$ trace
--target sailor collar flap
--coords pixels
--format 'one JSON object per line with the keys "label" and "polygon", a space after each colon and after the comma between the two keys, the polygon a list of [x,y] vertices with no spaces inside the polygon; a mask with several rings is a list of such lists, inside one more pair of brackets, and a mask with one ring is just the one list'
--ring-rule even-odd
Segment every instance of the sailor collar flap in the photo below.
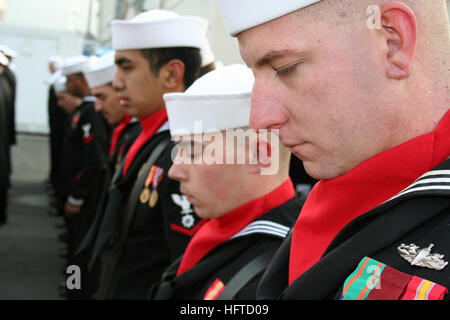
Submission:
{"label": "sailor collar flap", "polygon": [[[384,248],[391,246],[413,230],[447,211],[450,206],[450,160],[446,160],[432,170],[424,174],[408,187],[386,202],[355,219],[344,227],[332,241],[319,261],[298,278],[285,290],[283,295],[284,299],[303,299],[314,298],[321,299],[330,295],[341,283],[342,279],[336,275],[348,276],[349,270],[355,267],[364,256],[371,256]],[[306,288],[316,288],[306,296],[299,293]],[[330,265],[334,266],[333,273],[328,273],[327,269]],[[287,241],[291,240],[290,236]]]}

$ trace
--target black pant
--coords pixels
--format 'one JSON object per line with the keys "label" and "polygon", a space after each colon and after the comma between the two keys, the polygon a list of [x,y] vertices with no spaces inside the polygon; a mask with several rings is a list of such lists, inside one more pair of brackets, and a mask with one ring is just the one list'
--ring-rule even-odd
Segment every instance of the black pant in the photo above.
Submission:
{"label": "black pant", "polygon": [[7,221],[7,207],[8,191],[6,190],[0,190],[0,225],[5,224]]}

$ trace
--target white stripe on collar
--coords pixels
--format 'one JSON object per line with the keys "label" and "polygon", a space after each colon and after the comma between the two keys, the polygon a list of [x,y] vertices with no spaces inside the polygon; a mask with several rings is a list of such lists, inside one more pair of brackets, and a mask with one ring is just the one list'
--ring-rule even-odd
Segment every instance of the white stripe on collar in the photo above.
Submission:
{"label": "white stripe on collar", "polygon": [[91,95],[84,97],[82,101],[83,103],[86,102],[96,102],[96,100],[95,96]]}
{"label": "white stripe on collar", "polygon": [[135,118],[137,117],[132,117],[129,123],[132,124],[130,123],[134,123],[139,122],[139,119]]}
{"label": "white stripe on collar", "polygon": [[450,170],[432,170],[434,171],[430,171],[424,174],[415,181],[417,181],[424,178],[429,176],[442,175],[450,175]]}
{"label": "white stripe on collar", "polygon": [[239,232],[230,238],[230,240],[232,239],[257,233],[261,234],[267,234],[275,236],[282,238],[286,238],[290,228],[284,225],[270,221],[263,220],[259,220],[251,223]]}
{"label": "white stripe on collar", "polygon": [[[385,203],[395,199],[401,196],[414,192],[430,190],[450,190],[450,170],[433,170],[435,171],[430,171],[426,173],[417,179],[413,183],[403,190],[396,195],[383,203]],[[439,178],[433,178],[433,176],[439,176],[446,175],[449,177]],[[435,185],[428,186],[424,186],[424,184],[429,184],[434,183]]]}

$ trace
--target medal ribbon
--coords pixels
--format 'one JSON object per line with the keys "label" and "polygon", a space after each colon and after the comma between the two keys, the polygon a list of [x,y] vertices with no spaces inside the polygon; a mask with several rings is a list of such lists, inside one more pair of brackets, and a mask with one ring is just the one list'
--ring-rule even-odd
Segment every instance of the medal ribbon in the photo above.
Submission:
{"label": "medal ribbon", "polygon": [[151,181],[153,181],[153,185],[152,186],[154,191],[157,188],[161,181],[163,176],[162,175],[162,174],[164,170],[158,167],[154,167],[156,168],[156,172],[155,174],[156,176],[154,180]]}
{"label": "medal ribbon", "polygon": [[147,178],[145,184],[145,188],[148,188],[152,182],[153,181],[156,170],[156,167],[154,166],[152,166],[150,170]]}

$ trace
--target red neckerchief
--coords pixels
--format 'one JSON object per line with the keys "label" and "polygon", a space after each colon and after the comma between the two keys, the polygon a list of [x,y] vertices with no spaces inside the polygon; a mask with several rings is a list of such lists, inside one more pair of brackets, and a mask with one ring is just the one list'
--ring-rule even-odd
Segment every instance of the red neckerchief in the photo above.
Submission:
{"label": "red neckerchief", "polygon": [[317,262],[336,235],[349,223],[354,219],[378,206],[400,192],[411,184],[419,177],[444,161],[450,155],[450,112],[448,112],[441,121],[435,131],[415,138],[401,145],[386,151],[364,162],[344,175],[335,179],[320,181],[312,190],[304,206],[294,227],[291,244],[289,268],[289,283],[291,283]]}
{"label": "red neckerchief", "polygon": [[113,133],[111,139],[110,151],[109,153],[111,157],[114,153],[119,138],[123,132],[130,122],[132,117],[131,116],[127,114],[125,116],[120,124],[116,126],[116,127],[113,131]]}
{"label": "red neckerchief", "polygon": [[244,228],[253,221],[269,211],[279,206],[294,197],[295,191],[290,177],[286,182],[276,189],[268,194],[262,197],[247,203],[228,213],[216,219],[210,220],[201,227],[190,241],[187,247],[177,272],[178,276],[196,265],[206,254],[219,245],[229,239]]}
{"label": "red neckerchief", "polygon": [[142,127],[142,131],[130,148],[126,156],[123,173],[123,176],[125,176],[135,157],[139,151],[143,146],[157,131],[164,123],[168,121],[168,118],[166,109],[162,109],[152,114],[146,118],[140,121]]}

